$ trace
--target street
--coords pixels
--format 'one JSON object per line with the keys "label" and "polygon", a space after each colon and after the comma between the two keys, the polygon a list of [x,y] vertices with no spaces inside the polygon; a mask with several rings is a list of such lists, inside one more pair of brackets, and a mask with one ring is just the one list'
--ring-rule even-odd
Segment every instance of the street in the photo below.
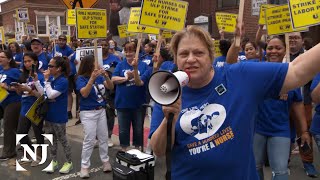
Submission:
{"label": "street", "polygon": [[[67,132],[72,149],[73,169],[70,173],[65,175],[61,174],[57,171],[51,175],[41,171],[41,170],[45,168],[48,163],[35,167],[30,167],[30,164],[26,164],[22,165],[28,171],[24,172],[16,172],[14,164],[14,159],[6,162],[0,162],[0,179],[11,180],[35,180],[52,179],[57,180],[76,179],[80,179],[79,174],[80,168],[80,164],[82,145],[83,133],[81,124],[75,126],[76,119],[74,118],[68,122],[67,127]],[[112,179],[112,173],[102,173],[102,164],[99,157],[99,148],[95,148],[92,154],[91,161],[90,175],[90,179],[99,180]],[[303,170],[299,155],[292,155],[291,161],[289,166],[291,175],[289,177],[290,180],[303,180],[320,179],[320,178],[310,178],[306,176]],[[120,148],[117,133],[118,135],[117,124],[116,122],[114,133],[112,139],[116,146],[109,148],[110,163],[114,163],[115,159],[116,153]],[[164,158],[157,158],[155,168],[155,180],[160,180],[164,179],[165,170],[165,162]],[[62,148],[59,143],[58,157],[59,167],[61,167],[64,162],[64,158]],[[317,170],[320,170],[319,152],[314,145],[315,151],[315,158],[314,162]],[[271,175],[270,168],[266,168],[265,177],[267,180],[271,179]],[[146,117],[145,131],[148,131],[149,122]],[[3,137],[0,137],[0,145],[4,144],[3,143]],[[0,147],[0,154],[2,150]],[[23,154],[20,151],[19,154]],[[214,179],[214,176],[211,178]],[[146,137],[145,140],[146,143]],[[235,152],[236,155],[236,149]]]}

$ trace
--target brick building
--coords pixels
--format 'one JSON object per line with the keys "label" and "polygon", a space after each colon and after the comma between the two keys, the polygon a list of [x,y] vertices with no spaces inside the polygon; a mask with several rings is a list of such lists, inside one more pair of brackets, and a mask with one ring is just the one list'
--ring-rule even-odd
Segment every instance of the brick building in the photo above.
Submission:
{"label": "brick building", "polygon": [[[63,2],[59,0],[8,0],[8,1],[1,3],[0,22],[0,26],[4,26],[5,35],[8,37],[14,37],[15,31],[19,31],[24,32],[24,27],[22,22],[18,22],[15,13],[17,8],[28,8],[29,20],[31,21],[27,24],[35,25],[35,30],[39,37],[49,37],[49,23],[53,23],[58,26],[59,34],[66,34],[73,35],[74,33],[73,28],[66,25],[66,11],[67,9]],[[92,8],[100,8],[109,9],[109,0],[98,0],[96,4]]]}

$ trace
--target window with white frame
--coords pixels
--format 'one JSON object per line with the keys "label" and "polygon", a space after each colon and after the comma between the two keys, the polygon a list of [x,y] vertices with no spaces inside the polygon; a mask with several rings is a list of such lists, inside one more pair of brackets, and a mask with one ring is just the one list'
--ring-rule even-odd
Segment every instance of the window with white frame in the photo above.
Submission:
{"label": "window with white frame", "polygon": [[38,35],[48,35],[50,34],[50,30],[49,28],[51,24],[58,26],[59,32],[59,34],[69,34],[69,28],[66,24],[65,20],[65,16],[52,14],[45,14],[42,12],[37,14],[36,15],[37,27]]}

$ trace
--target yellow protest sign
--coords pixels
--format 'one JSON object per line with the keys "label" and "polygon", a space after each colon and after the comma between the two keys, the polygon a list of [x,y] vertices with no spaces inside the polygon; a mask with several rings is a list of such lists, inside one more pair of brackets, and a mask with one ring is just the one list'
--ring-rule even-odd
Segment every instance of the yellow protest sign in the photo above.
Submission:
{"label": "yellow protest sign", "polygon": [[16,42],[16,39],[15,38],[11,38],[9,39],[8,40],[8,44],[14,42]]}
{"label": "yellow protest sign", "polygon": [[158,28],[150,27],[143,26],[139,25],[139,21],[141,8],[140,7],[130,8],[130,15],[128,24],[127,29],[128,32],[138,33],[155,34],[159,34],[159,30]]}
{"label": "yellow protest sign", "polygon": [[25,115],[30,121],[37,125],[40,123],[42,118],[38,116],[38,114],[36,112],[38,107],[39,109],[42,104],[43,106],[43,103],[42,103],[45,99],[44,95],[43,95],[39,97],[33,104]]}
{"label": "yellow protest sign", "polygon": [[220,47],[220,40],[214,40],[214,43],[215,57],[223,56],[222,55],[219,45]]}
{"label": "yellow protest sign", "polygon": [[67,20],[66,24],[70,26],[76,25],[76,11],[73,9],[68,9],[67,12]]}
{"label": "yellow protest sign", "polygon": [[162,34],[162,37],[165,38],[172,38],[173,36],[172,32],[167,30],[164,30]]}
{"label": "yellow protest sign", "polygon": [[144,0],[142,4],[142,10],[140,20],[140,24],[143,25],[176,31],[182,30],[185,26],[185,24],[188,8],[188,2],[183,1],[169,0]]}
{"label": "yellow protest sign", "polygon": [[67,43],[70,43],[71,42],[71,38],[70,35],[66,35],[67,39]]}
{"label": "yellow protest sign", "polygon": [[135,33],[131,33],[127,31],[127,27],[128,29],[127,25],[118,25],[118,30],[119,36],[120,38],[124,38],[133,36],[137,35]]}
{"label": "yellow protest sign", "polygon": [[0,29],[0,36],[1,40],[0,38],[1,44],[5,44],[5,35],[3,26],[1,26]]}
{"label": "yellow protest sign", "polygon": [[107,36],[107,22],[106,9],[84,9],[80,8],[82,9],[76,9],[76,18],[77,26],[76,24],[77,30],[77,38],[80,39],[104,38],[108,37]]}
{"label": "yellow protest sign", "polygon": [[259,22],[259,24],[263,25],[266,24],[265,15],[265,9],[272,7],[276,6],[275,5],[267,4],[262,4],[260,7]]}
{"label": "yellow protest sign", "polygon": [[291,20],[288,5],[281,5],[283,6],[279,6],[268,8],[264,11],[266,11],[266,19],[267,31],[268,35],[272,35],[283,34],[293,32],[307,31],[308,30],[307,28],[303,28],[293,29],[291,22]]}
{"label": "yellow protest sign", "polygon": [[226,13],[218,12],[216,14],[216,22],[219,30],[224,30],[224,32],[234,33],[233,32],[235,31],[236,25],[237,14]]}
{"label": "yellow protest sign", "polygon": [[6,99],[9,93],[8,94],[7,90],[3,89],[5,88],[0,87],[0,103]]}
{"label": "yellow protest sign", "polygon": [[290,0],[289,3],[290,14],[292,19],[292,24],[294,28],[298,28],[316,25],[320,23],[320,0]]}

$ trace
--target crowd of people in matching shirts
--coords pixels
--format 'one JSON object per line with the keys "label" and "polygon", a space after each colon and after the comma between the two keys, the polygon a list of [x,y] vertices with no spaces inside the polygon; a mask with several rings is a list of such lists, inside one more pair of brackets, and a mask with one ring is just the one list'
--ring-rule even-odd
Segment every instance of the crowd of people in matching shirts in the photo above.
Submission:
{"label": "crowd of people in matching shirts", "polygon": [[[286,44],[282,36],[270,36],[265,43],[261,41],[263,25],[259,27],[255,41],[244,38],[239,26],[234,34],[242,37],[241,47],[236,47],[234,42],[224,38],[224,34],[221,30],[220,49],[223,55],[215,58],[213,42],[207,31],[195,26],[191,26],[175,34],[170,43],[166,44],[162,43],[159,55],[153,55],[158,42],[146,39],[136,60],[137,39],[127,42],[121,47],[113,40],[100,39],[98,44],[102,47],[103,67],[96,67],[94,55],[85,56],[81,61],[76,59],[75,48],[93,45],[88,41],[79,41],[74,38],[68,46],[66,35],[60,35],[55,46],[51,43],[46,45],[37,37],[20,45],[15,42],[11,43],[0,52],[1,81],[0,86],[9,92],[7,98],[1,102],[3,118],[3,128],[4,146],[0,160],[4,161],[17,157],[16,134],[27,134],[32,126],[37,145],[45,143],[43,133],[53,134],[53,143],[50,147],[50,154],[53,160],[53,169],[48,173],[52,173],[60,167],[59,173],[68,173],[73,169],[71,148],[66,133],[66,123],[72,118],[73,92],[76,96],[76,109],[79,114],[79,119],[76,124],[83,123],[84,137],[82,149],[80,177],[85,178],[89,177],[90,157],[97,142],[104,173],[112,170],[108,154],[108,148],[113,146],[111,138],[116,115],[119,123],[119,137],[121,150],[126,151],[130,146],[130,128],[132,124],[133,140],[132,145],[136,148],[143,146],[143,123],[147,113],[150,119],[150,146],[156,156],[161,156],[165,154],[166,121],[169,113],[174,113],[172,155],[172,179],[213,178],[264,179],[263,167],[268,162],[272,170],[272,177],[277,180],[288,179],[291,152],[296,151],[294,145],[296,140],[306,174],[311,177],[317,177],[318,173],[313,164],[312,137],[320,149],[320,109],[318,104],[315,108],[315,114],[312,119],[313,103],[320,104],[320,73],[320,63],[315,59],[319,54],[319,45],[311,49],[309,39],[298,33],[289,33],[290,57],[286,57]],[[191,77],[188,86],[183,88],[181,98],[171,106],[162,106],[150,100],[146,87],[152,73],[158,70],[175,71],[179,69],[189,72]],[[36,125],[27,118],[26,114],[34,102],[44,94],[48,107],[43,121]],[[214,140],[213,136],[219,136],[223,128],[233,136],[222,143],[212,142],[211,149],[206,151],[200,150],[193,152],[194,148],[200,147],[205,139]],[[61,143],[66,161],[62,165],[57,162],[57,141]],[[41,158],[39,149],[37,160],[30,160],[31,166],[38,166]],[[27,144],[32,148],[30,138],[26,135],[19,143]],[[224,92],[216,94],[216,87],[223,85]],[[148,112],[148,106],[152,106],[153,112]]]}

